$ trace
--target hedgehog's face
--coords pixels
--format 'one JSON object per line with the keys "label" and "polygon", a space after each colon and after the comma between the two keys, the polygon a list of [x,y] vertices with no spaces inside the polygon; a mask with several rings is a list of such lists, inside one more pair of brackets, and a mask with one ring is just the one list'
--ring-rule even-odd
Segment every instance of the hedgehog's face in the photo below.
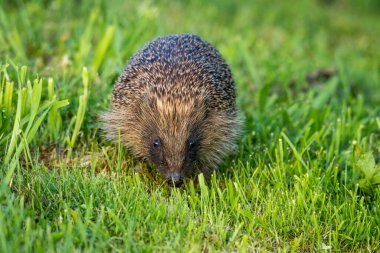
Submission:
{"label": "hedgehog's face", "polygon": [[181,136],[163,134],[161,138],[159,134],[153,134],[147,140],[149,146],[149,158],[157,167],[159,171],[166,179],[168,184],[172,186],[179,186],[183,183],[183,178],[190,176],[195,173],[200,143],[200,135],[193,135],[189,134],[189,137],[182,139]]}
{"label": "hedgehog's face", "polygon": [[118,143],[120,141],[125,145],[137,156],[156,165],[161,174],[172,185],[181,185],[181,178],[192,176],[197,172],[205,173],[205,177],[221,163],[223,158],[236,148],[234,141],[239,135],[239,123],[235,114],[222,111],[208,110],[206,97],[193,92],[193,96],[188,96],[184,99],[171,94],[166,97],[155,94],[144,94],[139,96],[133,107],[122,106],[116,107],[110,112],[103,115],[103,119],[106,120],[105,128],[108,136]]}
{"label": "hedgehog's face", "polygon": [[199,152],[202,142],[202,125],[205,118],[205,113],[201,101],[197,101],[193,99],[179,101],[171,99],[154,97],[152,102],[151,100],[148,105],[142,105],[140,114],[147,118],[142,121],[146,123],[144,139],[146,150],[145,155],[148,160],[156,165],[158,170],[167,181],[169,185],[176,186],[180,186],[184,177],[189,177],[194,175],[197,170],[197,166],[199,159]]}

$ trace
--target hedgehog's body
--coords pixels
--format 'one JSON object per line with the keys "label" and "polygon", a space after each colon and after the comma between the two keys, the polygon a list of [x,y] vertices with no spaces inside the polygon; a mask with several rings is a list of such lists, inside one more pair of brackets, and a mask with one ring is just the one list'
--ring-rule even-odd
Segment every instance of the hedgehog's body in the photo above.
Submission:
{"label": "hedgehog's body", "polygon": [[104,115],[105,123],[104,128],[109,138],[116,140],[120,139],[135,155],[149,162],[156,164],[159,171],[170,180],[179,181],[183,177],[189,176],[197,172],[202,172],[207,175],[218,166],[224,157],[233,150],[239,129],[235,104],[235,90],[234,83],[228,66],[214,47],[197,36],[193,35],[171,35],[154,40],[146,45],[131,58],[123,73],[119,78],[113,91],[112,110]]}

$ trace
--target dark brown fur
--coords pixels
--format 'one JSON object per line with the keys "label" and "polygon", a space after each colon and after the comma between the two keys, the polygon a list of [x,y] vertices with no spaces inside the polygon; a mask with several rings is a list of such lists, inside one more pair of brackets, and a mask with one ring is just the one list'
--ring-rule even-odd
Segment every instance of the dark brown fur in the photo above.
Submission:
{"label": "dark brown fur", "polygon": [[186,177],[192,176],[197,172],[203,172],[207,177],[236,146],[235,142],[239,134],[240,126],[235,105],[235,86],[228,66],[214,47],[197,36],[186,35],[172,35],[155,39],[147,44],[131,58],[128,64],[116,83],[113,93],[112,109],[103,115],[104,123],[104,130],[108,138],[115,141],[119,140],[130,149],[133,154],[146,161],[155,164],[165,178]]}

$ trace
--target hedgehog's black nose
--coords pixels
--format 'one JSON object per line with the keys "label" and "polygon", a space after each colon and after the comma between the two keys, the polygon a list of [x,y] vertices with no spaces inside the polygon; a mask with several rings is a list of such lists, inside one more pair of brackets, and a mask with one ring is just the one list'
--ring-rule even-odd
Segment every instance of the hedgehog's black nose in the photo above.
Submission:
{"label": "hedgehog's black nose", "polygon": [[166,181],[169,186],[176,187],[180,187],[182,185],[183,181],[182,177],[179,175],[173,175],[168,178],[167,179]]}

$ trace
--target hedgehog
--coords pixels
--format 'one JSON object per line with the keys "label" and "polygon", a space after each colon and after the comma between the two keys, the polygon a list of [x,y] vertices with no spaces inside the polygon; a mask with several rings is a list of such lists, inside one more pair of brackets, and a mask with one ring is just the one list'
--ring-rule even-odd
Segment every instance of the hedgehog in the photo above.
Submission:
{"label": "hedgehog", "polygon": [[231,154],[236,148],[241,126],[235,100],[235,84],[229,67],[216,48],[198,36],[189,34],[181,34],[159,37],[149,42],[130,58],[124,70],[117,80],[112,93],[112,105],[110,110],[103,114],[103,130],[107,138],[115,142],[120,142],[129,149],[131,153],[142,161],[155,166],[170,186],[179,187],[183,182],[184,178],[191,178],[202,172],[206,179],[210,177],[211,173],[218,168],[227,155]]}

